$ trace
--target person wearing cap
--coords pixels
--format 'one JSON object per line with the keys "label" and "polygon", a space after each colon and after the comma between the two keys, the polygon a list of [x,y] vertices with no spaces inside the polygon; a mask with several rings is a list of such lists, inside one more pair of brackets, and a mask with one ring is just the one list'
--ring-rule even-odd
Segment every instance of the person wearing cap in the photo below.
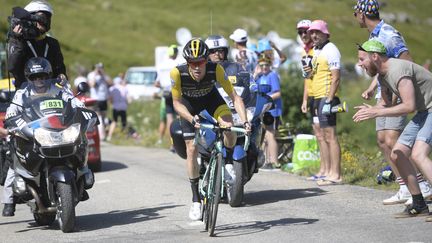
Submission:
{"label": "person wearing cap", "polygon": [[252,73],[253,73],[255,67],[257,63],[257,56],[255,52],[247,48],[248,36],[247,31],[239,28],[234,31],[229,37],[231,39],[235,42],[235,49],[233,49],[231,53],[233,60],[241,64],[244,68],[246,70]]}
{"label": "person wearing cap", "polygon": [[31,57],[44,57],[52,64],[53,76],[55,78],[67,79],[66,70],[59,42],[54,37],[47,36],[47,32],[50,30],[51,24],[51,18],[53,14],[53,8],[48,2],[40,0],[34,0],[24,7],[24,9],[18,8],[23,12],[37,17],[37,21],[35,21],[38,33],[36,37],[27,37],[23,36],[23,28],[19,23],[10,31],[8,42],[8,71],[14,76],[15,80],[14,86],[18,89],[23,88],[22,84],[26,82],[24,71],[25,64]]}
{"label": "person wearing cap", "polygon": [[[263,53],[272,61],[272,65],[274,71],[275,70],[287,60],[287,58],[285,54],[271,41],[267,39],[261,39],[258,43],[258,55],[262,54]],[[276,53],[277,55],[274,54]]]}
{"label": "person wearing cap", "polygon": [[259,58],[257,67],[256,67],[253,75],[256,85],[264,84],[268,84],[271,86],[271,90],[266,94],[273,99],[275,106],[273,109],[269,111],[274,118],[273,124],[265,126],[265,139],[267,143],[268,152],[268,156],[264,164],[260,169],[265,170],[279,169],[281,166],[278,160],[278,145],[276,139],[276,132],[280,123],[280,118],[282,115],[282,104],[279,74],[272,70],[272,66],[271,59],[263,53],[262,53]]}
{"label": "person wearing cap", "polygon": [[[378,80],[382,86],[381,89],[384,104],[380,103],[373,106],[365,104],[354,108],[359,109],[353,117],[354,122],[359,122],[378,117],[399,116],[418,111],[402,132],[392,149],[390,158],[398,170],[402,178],[407,184],[413,200],[412,205],[408,205],[402,213],[396,214],[397,218],[411,217],[429,214],[429,209],[425,202],[416,177],[416,172],[414,167],[409,160],[411,160],[429,181],[432,181],[432,161],[429,156],[431,151],[432,139],[432,73],[417,64],[407,60],[388,57],[386,48],[383,43],[377,40],[368,40],[358,47],[358,65],[364,69],[370,76],[377,76]],[[395,105],[389,97],[394,93],[401,101]],[[432,223],[432,216],[428,216],[427,221]]]}
{"label": "person wearing cap", "polygon": [[[308,78],[309,74],[302,69],[302,75],[304,78],[304,84],[303,101],[301,105],[301,112],[306,113],[309,111],[311,118],[311,122],[314,133],[321,147],[324,142],[319,125],[319,122],[313,123],[319,120],[313,105],[314,97],[312,89],[312,80]],[[309,20],[305,19],[299,21],[296,26],[297,33],[299,37],[302,42],[303,48],[301,56],[301,63],[302,67],[307,68],[307,67],[312,68],[313,48],[313,43],[308,30],[312,22]],[[326,168],[327,163],[320,163],[320,170],[315,174],[306,179],[316,181],[325,178],[328,171]]]}
{"label": "person wearing cap", "polygon": [[[171,92],[171,86],[170,71],[179,64],[177,60],[178,53],[178,49],[177,45],[173,44],[168,47],[167,51],[168,57],[164,62],[157,66],[157,79],[155,83],[155,87],[160,87],[162,92],[160,119],[159,130],[159,139],[157,143],[161,144],[163,140],[165,133],[167,127],[169,129],[175,117],[175,113],[173,105],[173,100]],[[170,149],[173,153],[174,151],[173,146],[171,146]]]}
{"label": "person wearing cap", "polygon": [[[358,0],[354,8],[354,15],[360,27],[368,30],[369,35],[369,39],[376,39],[383,43],[386,48],[386,56],[394,58],[398,58],[412,61],[412,59],[404,39],[400,33],[392,26],[386,23],[380,18],[379,9],[379,4],[377,0]],[[399,189],[397,193],[389,198],[383,200],[383,205],[391,205],[401,203],[405,203],[409,204],[412,200],[405,182],[401,178],[397,169],[391,162],[390,153],[399,136],[406,124],[406,115],[394,117],[380,117],[376,118],[376,124],[377,142],[378,146],[383,153],[386,160],[389,161],[391,167],[396,176],[396,180],[399,185]],[[377,92],[375,98],[377,103],[381,102],[381,98],[380,85],[374,77],[369,87],[362,93],[362,97],[367,100],[371,99],[375,91]],[[424,180],[422,175],[419,172],[417,175],[423,195],[426,197],[432,197],[432,189],[429,183]],[[393,95],[394,102],[397,102],[397,97]]]}
{"label": "person wearing cap", "polygon": [[106,140],[105,124],[105,120],[107,113],[108,108],[109,88],[112,84],[111,78],[105,72],[103,63],[100,62],[94,65],[94,70],[87,75],[88,82],[90,87],[90,97],[97,101],[96,105],[95,110],[98,115],[100,123],[98,126],[98,128],[101,140]]}
{"label": "person wearing cap", "polygon": [[327,171],[323,174],[327,177],[317,181],[317,184],[321,186],[328,185],[334,185],[342,183],[341,170],[341,159],[340,146],[337,138],[336,127],[336,113],[330,113],[331,107],[340,103],[337,93],[340,81],[340,72],[341,56],[337,47],[329,40],[330,34],[326,22],[322,20],[314,20],[311,24],[308,30],[310,34],[314,47],[313,51],[312,66],[304,66],[304,71],[310,75],[306,77],[312,79],[312,90],[314,97],[314,110],[316,110],[318,118],[314,123],[319,123],[319,130],[322,135],[322,142],[319,142],[320,148],[320,159]]}

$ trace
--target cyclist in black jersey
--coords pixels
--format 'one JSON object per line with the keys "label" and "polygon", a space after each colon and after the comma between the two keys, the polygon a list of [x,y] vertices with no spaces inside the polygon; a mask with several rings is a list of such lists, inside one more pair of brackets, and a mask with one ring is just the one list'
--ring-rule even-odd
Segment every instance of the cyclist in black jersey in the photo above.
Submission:
{"label": "cyclist in black jersey", "polygon": [[[247,121],[245,107],[240,96],[237,95],[232,85],[228,80],[223,67],[217,63],[207,62],[209,50],[206,44],[198,38],[194,38],[187,43],[183,50],[183,56],[188,63],[180,65],[173,69],[170,74],[173,85],[172,88],[173,104],[176,111],[179,116],[184,139],[186,144],[187,162],[187,170],[191,185],[193,198],[193,202],[189,212],[189,217],[193,220],[197,220],[201,219],[201,206],[198,188],[199,178],[199,167],[197,161],[198,152],[193,141],[195,134],[195,129],[200,128],[200,120],[198,114],[205,109],[218,121],[221,126],[229,127],[233,125],[231,111],[216,89],[215,84],[218,82],[230,97],[234,104],[235,109],[239,114],[245,128],[250,131],[250,125]],[[224,136],[224,144],[227,150],[227,156],[226,175],[225,179],[229,185],[234,180],[235,176],[232,167],[232,149],[236,142],[236,134],[227,132]]]}

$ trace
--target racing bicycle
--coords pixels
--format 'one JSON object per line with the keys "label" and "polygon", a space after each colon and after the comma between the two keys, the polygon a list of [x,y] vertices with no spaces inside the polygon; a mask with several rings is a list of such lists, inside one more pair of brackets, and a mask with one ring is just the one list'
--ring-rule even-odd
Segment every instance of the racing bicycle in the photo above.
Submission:
{"label": "racing bicycle", "polygon": [[[212,119],[204,119],[201,123],[201,127],[199,131],[196,135],[195,141],[201,146],[205,146],[207,150],[211,150],[211,154],[204,173],[203,178],[200,184],[200,192],[203,196],[202,211],[202,220],[205,226],[205,230],[209,232],[209,236],[214,236],[214,231],[216,223],[219,203],[224,191],[224,185],[223,180],[225,171],[224,170],[226,153],[223,144],[223,132],[228,131],[240,133],[245,135],[245,139],[244,150],[247,150],[249,143],[249,136],[244,128],[236,127],[221,127]],[[205,161],[200,162],[205,164]]]}

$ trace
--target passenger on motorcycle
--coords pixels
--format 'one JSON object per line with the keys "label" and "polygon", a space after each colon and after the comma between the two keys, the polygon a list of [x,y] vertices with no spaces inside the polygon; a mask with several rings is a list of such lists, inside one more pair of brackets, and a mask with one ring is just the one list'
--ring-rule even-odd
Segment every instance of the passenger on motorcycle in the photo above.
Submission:
{"label": "passenger on motorcycle", "polygon": [[59,42],[55,38],[45,35],[50,30],[51,18],[53,14],[53,10],[50,4],[45,1],[38,0],[34,0],[22,9],[21,7],[21,14],[28,13],[35,19],[37,36],[28,36],[24,35],[23,25],[19,24],[15,25],[9,34],[8,47],[8,69],[10,73],[12,73],[15,79],[15,86],[18,90],[26,80],[24,72],[24,66],[29,59],[33,57],[44,57],[51,63],[52,69],[53,77],[63,79],[61,80],[65,83],[67,79],[66,70]]}
{"label": "passenger on motorcycle", "polygon": [[[200,128],[199,112],[205,109],[218,121],[220,125],[229,127],[233,125],[231,111],[215,87],[215,82],[220,83],[223,88],[233,101],[235,109],[239,114],[245,128],[250,131],[250,124],[247,122],[245,108],[241,97],[237,95],[232,85],[228,80],[224,70],[221,65],[207,61],[209,50],[207,45],[201,39],[195,38],[187,43],[183,50],[183,56],[188,63],[180,65],[171,70],[170,75],[173,83],[172,92],[174,108],[181,118],[180,122],[186,146],[187,158],[187,170],[191,185],[192,193],[192,205],[189,212],[190,219],[198,221],[201,217],[201,206],[198,186],[199,182],[199,168],[197,160],[198,152],[193,140],[195,136],[195,129]],[[225,179],[229,183],[233,181],[234,173],[232,173],[232,149],[236,142],[236,135],[232,133],[226,133],[224,136],[224,143],[227,149],[227,158],[231,158],[231,162],[227,161],[226,169],[228,173]]]}
{"label": "passenger on motorcycle", "polygon": [[[53,71],[49,61],[41,57],[32,57],[26,64],[24,71],[27,82],[28,83],[23,85],[24,88],[16,91],[12,103],[8,108],[6,114],[6,119],[13,117],[23,112],[23,108],[24,100],[32,96],[43,94],[50,94],[54,96],[62,92],[62,98],[65,102],[74,97],[72,95],[55,85],[55,82],[51,79]],[[13,193],[12,186],[15,175],[14,169],[9,168],[4,186],[2,201],[5,205],[3,211],[3,216],[14,216],[15,208],[15,203],[13,200]],[[84,107],[83,103],[77,99],[72,99],[72,107]]]}

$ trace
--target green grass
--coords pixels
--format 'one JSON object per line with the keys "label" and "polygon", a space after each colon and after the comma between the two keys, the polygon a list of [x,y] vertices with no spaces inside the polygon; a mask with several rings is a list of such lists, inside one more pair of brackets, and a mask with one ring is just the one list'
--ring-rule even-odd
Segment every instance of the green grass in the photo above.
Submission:
{"label": "green grass", "polygon": [[[360,29],[351,13],[356,0],[306,0],[302,1],[286,0],[242,0],[236,1],[226,0],[210,1],[200,0],[196,1],[182,0],[173,1],[167,0],[127,0],[121,1],[99,0],[51,0],[55,13],[52,22],[52,34],[60,40],[70,76],[75,77],[75,67],[79,64],[90,68],[94,63],[101,61],[105,63],[107,72],[113,76],[133,65],[154,65],[154,50],[155,46],[168,45],[175,42],[175,31],[180,27],[188,27],[194,36],[205,37],[212,33],[218,33],[228,37],[233,30],[239,27],[246,28],[252,37],[257,38],[264,35],[271,30],[277,31],[283,37],[296,38],[295,24],[298,20],[306,18],[313,19],[323,19],[328,22],[332,41],[340,48],[343,61],[352,63],[356,62],[356,48],[354,44],[366,40],[368,35],[366,29]],[[430,55],[432,48],[428,43],[432,36],[432,32],[427,31],[430,27],[430,9],[432,9],[432,1],[413,0],[413,1],[392,0],[386,1],[387,5],[382,8],[383,13],[407,13],[410,23],[394,23],[395,27],[403,34],[415,60],[422,64]],[[11,13],[11,6],[24,6],[29,0],[0,0],[0,30],[5,33],[7,24],[6,19]]]}

